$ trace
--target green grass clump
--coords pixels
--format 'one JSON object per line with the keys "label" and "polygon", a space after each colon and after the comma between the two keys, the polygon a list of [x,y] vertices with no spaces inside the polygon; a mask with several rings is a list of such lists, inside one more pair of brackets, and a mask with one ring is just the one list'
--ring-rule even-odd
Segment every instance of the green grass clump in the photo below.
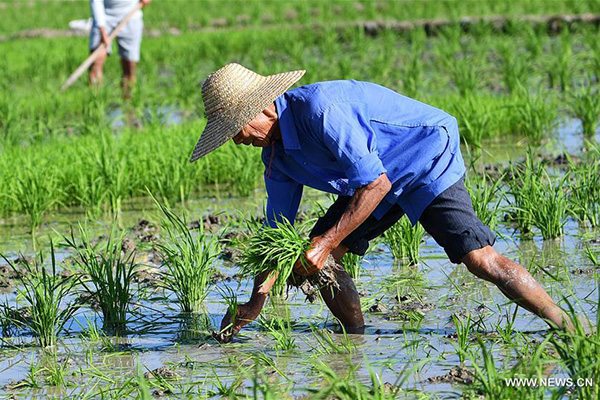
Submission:
{"label": "green grass clump", "polygon": [[122,250],[122,238],[115,238],[116,233],[112,230],[102,249],[100,242],[97,246],[92,244],[84,227],[80,226],[80,243],[76,240],[72,229],[70,236],[64,236],[65,245],[74,251],[74,261],[88,279],[81,280],[83,286],[98,304],[103,314],[105,329],[117,331],[124,329],[127,321],[127,316],[133,296],[133,283],[134,273],[137,266],[134,260],[134,253],[123,255]]}
{"label": "green grass clump", "polygon": [[[44,174],[38,173],[41,172],[30,167],[24,167],[17,175],[13,186],[11,196],[17,206],[17,210],[27,215],[29,219],[29,226],[32,237],[35,237],[36,230],[41,225],[44,214],[50,210],[58,201],[56,194],[60,189],[57,183],[56,176],[52,168]],[[45,165],[46,169],[50,166]]]}
{"label": "green grass clump", "polygon": [[517,128],[519,133],[523,136],[527,138],[533,143],[538,143],[551,134],[556,125],[557,117],[555,107],[546,100],[547,96],[540,94],[530,94],[523,89],[518,96],[518,101],[516,104],[515,116],[518,116]]}
{"label": "green grass clump", "polygon": [[420,259],[419,248],[424,239],[425,231],[420,224],[413,226],[408,217],[404,216],[394,225],[384,232],[383,239],[390,249],[395,260],[405,262],[409,265],[417,265]]}
{"label": "green grass clump", "polygon": [[466,188],[471,198],[472,204],[478,218],[493,231],[497,229],[501,200],[502,195],[500,194],[504,177],[504,175],[494,180],[487,175],[468,174],[465,183]]}
{"label": "green grass clump", "polygon": [[36,336],[41,347],[46,348],[55,346],[58,334],[80,306],[68,298],[74,294],[74,287],[77,282],[73,277],[63,278],[56,270],[57,265],[52,241],[50,245],[51,259],[51,271],[47,271],[43,264],[43,256],[40,252],[39,261],[32,265],[25,258],[23,263],[24,271],[19,271],[6,257],[2,256],[15,272],[19,278],[21,285],[17,288],[18,297],[24,301],[26,308],[31,311],[29,316],[13,320],[16,326],[27,326]]}
{"label": "green grass clump", "polygon": [[577,317],[574,309],[571,303],[567,302],[569,309],[569,315],[574,324],[574,329],[571,333],[564,330],[557,331],[551,336],[550,341],[559,356],[561,364],[565,367],[574,382],[580,379],[584,382],[593,384],[587,384],[581,385],[575,388],[576,398],[583,399],[598,399],[600,395],[600,383],[597,378],[600,377],[600,359],[598,355],[600,352],[600,331],[598,327],[600,323],[600,313],[596,311],[595,325],[590,333],[584,324],[591,325],[589,320],[584,322]]}
{"label": "green grass clump", "polygon": [[550,176],[541,162],[536,162],[529,148],[525,163],[517,167],[511,164],[511,171],[512,179],[508,180],[509,191],[512,196],[512,216],[522,234],[528,235],[534,226],[539,229],[544,239],[553,239],[562,235],[568,212],[568,203],[566,189],[567,175],[554,177]]}
{"label": "green grass clump", "polygon": [[219,254],[219,247],[216,237],[206,235],[201,224],[199,230],[193,234],[189,229],[185,218],[177,215],[167,207],[155,199],[155,203],[164,215],[161,226],[166,236],[166,240],[157,245],[167,269],[163,276],[163,285],[176,295],[180,307],[183,312],[197,312],[202,310],[204,300],[207,294],[207,289],[210,278],[214,271],[213,263]]}
{"label": "green grass clump", "polygon": [[570,94],[570,105],[572,114],[577,118],[581,120],[584,135],[588,136],[592,136],[595,134],[600,114],[600,97],[597,91],[592,90],[591,86],[586,86],[577,93]]}
{"label": "green grass clump", "polygon": [[352,253],[348,252],[342,257],[341,262],[344,268],[353,279],[358,279],[360,275],[361,271],[362,263],[365,256],[356,255]]}
{"label": "green grass clump", "polygon": [[273,287],[273,295],[283,295],[287,285],[287,280],[292,273],[294,265],[309,248],[310,240],[304,235],[302,230],[297,229],[285,219],[275,227],[265,226],[256,223],[251,227],[252,233],[243,245],[243,251],[240,266],[245,274],[255,276],[267,272],[277,272],[278,276]]}

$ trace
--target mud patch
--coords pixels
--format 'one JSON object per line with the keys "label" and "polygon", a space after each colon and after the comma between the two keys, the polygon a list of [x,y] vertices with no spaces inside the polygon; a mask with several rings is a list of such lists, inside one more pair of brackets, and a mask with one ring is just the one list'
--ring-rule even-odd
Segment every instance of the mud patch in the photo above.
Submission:
{"label": "mud patch", "polygon": [[432,384],[445,383],[458,384],[469,385],[473,384],[474,380],[474,373],[463,366],[458,366],[456,367],[452,367],[449,372],[443,375],[439,376],[431,377],[425,380],[428,383],[434,383]]}

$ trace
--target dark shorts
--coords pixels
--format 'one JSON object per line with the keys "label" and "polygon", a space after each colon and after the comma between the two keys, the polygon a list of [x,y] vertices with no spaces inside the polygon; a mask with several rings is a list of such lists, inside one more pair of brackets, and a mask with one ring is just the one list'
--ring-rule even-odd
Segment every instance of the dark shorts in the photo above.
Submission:
{"label": "dark shorts", "polygon": [[[460,180],[436,197],[433,201],[424,211],[419,220],[425,230],[445,251],[451,262],[458,264],[467,253],[495,243],[495,236],[488,227],[483,224],[476,215],[473,209],[471,199],[464,185],[463,179]],[[380,219],[370,216],[354,231],[341,242],[353,253],[359,255],[364,255],[369,246],[369,241],[380,235],[398,221],[405,214],[399,205],[395,205]],[[325,232],[333,226],[344,212],[351,198],[350,196],[339,196],[327,211],[324,216],[320,217],[310,233],[311,238]]]}

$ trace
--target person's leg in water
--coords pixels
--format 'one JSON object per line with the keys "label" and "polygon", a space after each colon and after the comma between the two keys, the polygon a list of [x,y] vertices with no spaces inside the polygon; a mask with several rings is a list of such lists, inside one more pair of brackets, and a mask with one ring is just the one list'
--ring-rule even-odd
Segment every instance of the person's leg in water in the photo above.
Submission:
{"label": "person's leg in water", "polygon": [[471,199],[461,179],[437,197],[424,211],[419,220],[424,228],[445,251],[452,263],[464,263],[470,272],[481,279],[494,283],[505,296],[519,305],[544,319],[550,326],[569,329],[573,326],[564,311],[559,308],[536,280],[531,276],[527,270],[517,263],[497,253],[492,247],[495,242],[495,235],[479,219],[474,212]]}
{"label": "person's leg in water", "polygon": [[106,50],[103,50],[91,66],[89,72],[89,85],[92,87],[97,87],[101,85],[103,80],[103,67],[107,57],[107,53]]}
{"label": "person's leg in water", "polygon": [[131,99],[131,94],[135,85],[136,75],[136,62],[128,60],[122,57],[121,60],[121,64],[123,73],[122,78],[122,87],[123,99],[127,100]]}
{"label": "person's leg in water", "polygon": [[321,288],[320,291],[322,297],[332,314],[337,318],[344,328],[347,333],[364,333],[364,319],[361,308],[360,297],[352,278],[343,267],[341,261],[343,256],[348,250],[347,246],[341,245],[333,251],[332,255],[336,261],[336,268],[335,270],[336,278],[339,288],[328,286]]}
{"label": "person's leg in water", "polygon": [[469,252],[462,260],[470,272],[482,279],[495,284],[505,296],[520,306],[541,317],[553,328],[558,327],[573,330],[572,322],[566,313],[558,307],[538,282],[531,276],[527,270],[517,263],[499,254],[490,246]]}

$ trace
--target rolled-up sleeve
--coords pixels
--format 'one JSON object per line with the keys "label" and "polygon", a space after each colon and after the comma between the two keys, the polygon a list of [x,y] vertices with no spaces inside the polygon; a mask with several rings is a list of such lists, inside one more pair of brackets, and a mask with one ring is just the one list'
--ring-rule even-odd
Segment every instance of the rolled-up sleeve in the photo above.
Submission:
{"label": "rolled-up sleeve", "polygon": [[327,108],[323,113],[322,122],[322,131],[324,143],[344,169],[346,173],[350,187],[357,188],[367,185],[377,179],[381,174],[386,172],[377,150],[375,134],[370,125],[367,105],[363,103],[336,103]]}
{"label": "rolled-up sleeve", "polygon": [[277,222],[281,222],[284,216],[293,225],[301,199],[303,190],[303,186],[290,178],[276,169],[272,168],[267,172],[265,172],[265,185],[268,197],[266,209],[265,213],[266,221],[271,227],[276,227]]}

